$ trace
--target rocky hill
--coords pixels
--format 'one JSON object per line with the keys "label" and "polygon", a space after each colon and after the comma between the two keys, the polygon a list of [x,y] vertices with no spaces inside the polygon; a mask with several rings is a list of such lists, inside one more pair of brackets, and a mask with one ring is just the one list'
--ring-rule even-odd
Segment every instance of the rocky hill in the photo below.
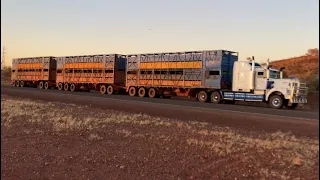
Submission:
{"label": "rocky hill", "polygon": [[290,58],[281,60],[273,61],[270,63],[273,68],[280,69],[281,67],[285,67],[284,74],[284,76],[289,77],[296,77],[308,83],[308,86],[313,90],[319,90],[319,55],[305,55],[303,56]]}

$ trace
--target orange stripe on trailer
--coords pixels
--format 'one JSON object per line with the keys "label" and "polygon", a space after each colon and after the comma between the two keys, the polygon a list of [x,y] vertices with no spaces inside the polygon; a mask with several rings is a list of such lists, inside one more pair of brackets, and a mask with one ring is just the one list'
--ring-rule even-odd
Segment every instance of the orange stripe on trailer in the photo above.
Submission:
{"label": "orange stripe on trailer", "polygon": [[16,66],[20,69],[41,69],[42,68],[42,64],[40,63],[30,63],[26,64],[19,64]]}
{"label": "orange stripe on trailer", "polygon": [[140,69],[183,69],[190,68],[194,69],[198,68],[202,68],[202,62],[200,61],[189,61],[187,62],[152,62],[140,63]]}
{"label": "orange stripe on trailer", "polygon": [[104,68],[103,65],[103,63],[67,63],[69,64],[65,64],[65,68],[81,69],[82,68]]}
{"label": "orange stripe on trailer", "polygon": [[74,77],[66,77],[64,81],[68,83],[108,83],[112,84],[114,82],[113,78],[93,78],[87,77],[89,78],[81,77],[78,78]]}
{"label": "orange stripe on trailer", "polygon": [[165,80],[139,80],[139,85],[148,86],[165,86],[182,87],[188,87],[201,86],[201,81],[181,81]]}

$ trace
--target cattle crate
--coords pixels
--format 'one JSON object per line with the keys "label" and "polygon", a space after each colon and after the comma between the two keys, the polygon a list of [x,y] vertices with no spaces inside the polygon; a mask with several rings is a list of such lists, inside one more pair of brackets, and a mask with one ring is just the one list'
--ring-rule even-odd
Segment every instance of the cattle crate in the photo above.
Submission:
{"label": "cattle crate", "polygon": [[238,60],[238,53],[224,50],[213,50],[209,51],[202,51],[182,52],[164,53],[142,54],[137,54],[127,55],[126,86],[130,96],[138,95],[142,97],[148,96],[153,98],[154,97],[161,96],[168,97],[172,95],[185,96],[196,96],[201,91],[210,91],[214,89],[231,89],[232,81],[233,63]]}
{"label": "cattle crate", "polygon": [[13,86],[22,87],[27,86],[31,86],[48,89],[55,86],[56,78],[56,66],[57,68],[55,56],[54,58],[50,56],[48,57],[41,57],[19,58],[14,58],[12,61],[12,65],[11,82]]}
{"label": "cattle crate", "polygon": [[101,55],[72,56],[57,57],[57,76],[56,83],[59,90],[71,91],[82,90],[89,91],[93,89],[98,90],[103,94],[113,94],[120,91],[122,87],[125,87],[125,80],[126,56],[117,54],[103,54]]}

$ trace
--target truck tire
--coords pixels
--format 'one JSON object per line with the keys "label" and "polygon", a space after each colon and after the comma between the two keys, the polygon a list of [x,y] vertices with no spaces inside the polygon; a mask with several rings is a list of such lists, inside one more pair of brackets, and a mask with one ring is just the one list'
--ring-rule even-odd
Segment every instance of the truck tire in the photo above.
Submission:
{"label": "truck tire", "polygon": [[76,90],[76,86],[73,82],[70,86],[70,91],[73,92]]}
{"label": "truck tire", "polygon": [[140,97],[146,97],[147,93],[146,94],[146,89],[144,87],[140,87],[138,91],[139,98]]}
{"label": "truck tire", "polygon": [[150,88],[148,91],[148,96],[151,98],[155,98],[157,94],[155,89],[154,88]]}
{"label": "truck tire", "polygon": [[19,87],[19,81],[15,81],[15,86],[18,87]]}
{"label": "truck tire", "polygon": [[63,85],[60,81],[60,83],[58,83],[58,90],[61,90],[59,91],[63,90]]}
{"label": "truck tire", "polygon": [[283,107],[284,103],[284,101],[282,97],[278,95],[272,95],[269,100],[269,106],[274,109],[281,109]]}
{"label": "truck tire", "polygon": [[47,89],[49,89],[49,83],[47,82],[44,83],[44,88]]}
{"label": "truck tire", "polygon": [[110,95],[114,94],[114,87],[111,85],[110,84],[107,88],[107,94]]}
{"label": "truck tire", "polygon": [[40,81],[39,84],[39,88],[42,89],[44,88],[44,85],[42,81]]}
{"label": "truck tire", "polygon": [[136,88],[134,87],[130,87],[129,90],[129,96],[136,96]]}
{"label": "truck tire", "polygon": [[203,102],[207,102],[208,98],[208,95],[206,91],[200,91],[197,96],[198,100],[198,101]]}
{"label": "truck tire", "polygon": [[101,85],[100,88],[100,93],[102,94],[106,94],[107,89],[105,85]]}
{"label": "truck tire", "polygon": [[66,83],[64,85],[64,90],[67,91],[69,90],[69,85],[70,84]]}
{"label": "truck tire", "polygon": [[221,98],[222,100],[221,94],[218,92],[216,91],[212,93],[211,96],[211,101],[216,104],[220,104],[222,102]]}
{"label": "truck tire", "polygon": [[20,81],[20,87],[24,87],[24,81]]}

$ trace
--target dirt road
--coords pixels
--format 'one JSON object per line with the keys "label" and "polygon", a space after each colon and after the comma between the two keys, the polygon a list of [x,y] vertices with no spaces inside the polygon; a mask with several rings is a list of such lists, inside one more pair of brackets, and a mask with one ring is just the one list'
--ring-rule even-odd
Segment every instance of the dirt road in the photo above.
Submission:
{"label": "dirt road", "polygon": [[[319,179],[319,137],[297,137],[295,133],[281,132],[268,133],[253,131],[247,131],[241,128],[219,127],[215,123],[227,121],[222,114],[219,118],[213,114],[210,115],[211,119],[222,119],[218,121],[206,122],[171,119],[138,114],[134,114],[107,109],[103,103],[99,104],[100,108],[55,102],[37,101],[30,99],[20,99],[1,94],[1,163],[2,167],[1,178],[6,180],[13,179],[127,179],[212,179],[216,180],[255,179]],[[286,120],[286,125],[294,124],[304,129],[303,125],[296,122]],[[238,117],[238,124],[245,124],[244,119]],[[41,93],[38,99],[45,99]],[[85,99],[78,98],[80,102]],[[68,95],[61,98],[66,99]],[[99,103],[100,101],[89,101]],[[276,122],[282,124],[281,120]],[[249,118],[249,122],[254,122]]]}

